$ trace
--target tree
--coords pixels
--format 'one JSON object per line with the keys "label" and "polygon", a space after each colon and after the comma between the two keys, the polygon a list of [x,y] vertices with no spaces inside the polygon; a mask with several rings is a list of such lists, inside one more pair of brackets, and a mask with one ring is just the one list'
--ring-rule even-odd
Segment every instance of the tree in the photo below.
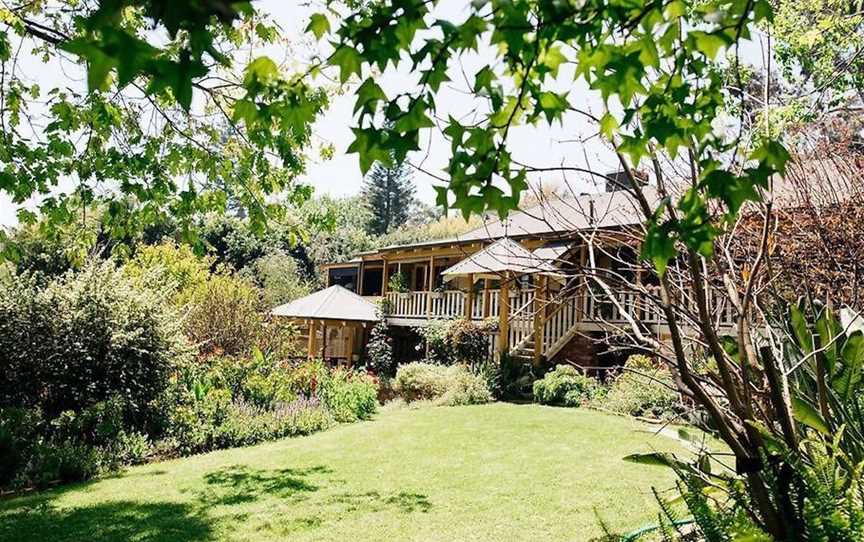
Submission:
{"label": "tree", "polygon": [[[87,208],[95,203],[103,205],[102,228],[111,238],[125,239],[150,223],[175,220],[186,241],[194,241],[195,217],[206,211],[224,212],[229,205],[243,207],[255,232],[263,232],[269,219],[279,219],[285,207],[271,199],[272,194],[285,194],[288,201],[299,204],[311,191],[295,181],[311,148],[311,124],[329,101],[326,89],[309,86],[309,79],[249,50],[285,42],[277,26],[245,2],[168,2],[164,0],[123,0],[115,2],[84,2],[60,0],[53,2],[9,2],[0,11],[0,188],[19,205],[35,197],[40,215],[21,206],[17,219],[25,225],[41,220],[46,230],[83,220]],[[56,74],[56,86],[45,88],[26,74],[35,72]],[[0,231],[3,256],[14,257],[14,247]],[[81,89],[81,71],[86,63],[87,87]],[[44,68],[32,69],[27,63],[44,63]]]}
{"label": "tree", "polygon": [[410,215],[411,210],[414,205],[414,187],[410,167],[406,162],[396,162],[391,165],[387,165],[379,162],[375,164],[365,178],[363,188],[363,197],[372,214],[369,224],[370,233],[374,235],[382,235],[390,232],[393,228],[406,223]]}

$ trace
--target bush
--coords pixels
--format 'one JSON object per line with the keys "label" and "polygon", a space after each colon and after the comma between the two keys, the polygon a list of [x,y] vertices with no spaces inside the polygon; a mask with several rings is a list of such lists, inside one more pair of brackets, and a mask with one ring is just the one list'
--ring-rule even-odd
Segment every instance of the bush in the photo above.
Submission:
{"label": "bush", "polygon": [[337,422],[352,422],[369,418],[376,412],[378,404],[377,397],[378,393],[375,381],[368,375],[351,371],[336,369],[327,378],[319,394],[324,403]]}
{"label": "bush", "polygon": [[266,409],[240,401],[231,403],[227,410],[225,420],[214,428],[213,442],[214,448],[223,448],[250,445],[264,441],[290,436],[304,435],[325,429],[333,424],[333,419],[328,411],[318,400],[314,399],[299,399],[292,402],[279,404],[271,409]]}
{"label": "bush", "polygon": [[625,364],[625,369],[611,384],[605,396],[596,402],[595,406],[622,414],[666,420],[671,420],[679,417],[686,411],[675,388],[675,384],[668,370],[657,367],[643,356],[631,356]]}
{"label": "bush", "polygon": [[452,320],[431,320],[426,326],[418,327],[417,331],[425,341],[428,352],[428,360],[434,363],[449,365],[456,363],[467,363],[473,366],[481,363],[488,359],[488,349],[489,345],[488,328],[487,324],[479,324],[463,318]]}
{"label": "bush", "polygon": [[261,306],[258,289],[248,281],[224,272],[212,275],[207,281],[187,290],[180,298],[179,302],[188,308],[188,316],[185,321],[185,330],[188,337],[197,345],[202,354],[249,355],[260,335],[264,319],[260,312]]}
{"label": "bush", "polygon": [[310,286],[302,277],[296,260],[287,253],[277,250],[258,258],[240,271],[241,276],[254,282],[261,289],[263,305],[267,308],[272,308],[291,301],[309,294],[311,290]]}
{"label": "bush", "polygon": [[446,368],[442,366],[424,362],[412,362],[398,367],[393,383],[394,389],[405,401],[410,402],[420,400],[430,400],[440,397],[447,391]]}
{"label": "bush", "polygon": [[588,402],[600,392],[601,387],[595,379],[585,375],[570,365],[558,365],[541,379],[534,382],[533,387],[534,400],[539,403],[549,405],[580,406]]}
{"label": "bush", "polygon": [[0,374],[0,407],[38,407],[48,420],[55,418],[65,410],[78,411],[122,393],[127,408],[123,418],[135,428],[145,428],[157,414],[151,404],[167,390],[170,374],[186,361],[188,348],[181,332],[178,315],[172,311],[163,294],[135,287],[131,280],[109,262],[95,263],[90,262],[79,272],[71,271],[40,288],[27,276],[14,277],[0,284],[0,350],[4,357],[4,366]]}
{"label": "bush", "polygon": [[413,362],[402,366],[398,369],[393,383],[394,391],[407,402],[426,400],[432,400],[437,404],[453,406],[458,405],[486,403],[492,400],[492,395],[483,376],[472,374],[465,366],[457,365],[448,367],[422,362]]}
{"label": "bush", "polygon": [[380,321],[376,322],[371,331],[370,338],[366,346],[367,367],[377,375],[392,376],[395,369],[392,341],[389,331],[389,327],[382,311],[380,315]]}

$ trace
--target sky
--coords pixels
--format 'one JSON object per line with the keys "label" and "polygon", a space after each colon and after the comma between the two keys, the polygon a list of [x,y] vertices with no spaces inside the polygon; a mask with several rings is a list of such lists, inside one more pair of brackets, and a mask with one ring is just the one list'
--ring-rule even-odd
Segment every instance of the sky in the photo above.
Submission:
{"label": "sky", "polygon": [[[615,156],[596,138],[596,129],[581,116],[574,113],[565,118],[561,125],[518,126],[510,132],[510,148],[515,159],[532,166],[552,167],[565,166],[587,167],[596,171],[614,171],[617,167]],[[336,152],[330,160],[322,160],[312,153],[305,173],[300,180],[312,185],[318,194],[345,196],[359,193],[363,179],[356,154],[347,154],[352,137],[354,94],[349,90],[332,98],[330,107],[314,126],[315,142],[332,144]],[[309,15],[318,10],[301,0],[261,0],[255,4],[260,12],[268,13],[300,47],[262,51],[290,69],[302,68],[304,58],[294,58],[311,47],[319,46],[303,35]],[[445,119],[450,115],[463,121],[477,114],[479,104],[469,94],[466,80],[494,58],[492,48],[481,46],[478,53],[465,59],[448,74],[453,81],[445,85],[439,95],[437,117]],[[39,83],[43,90],[61,84],[85,91],[86,82],[81,71],[67,64],[58,69],[31,58],[23,63],[23,68],[32,81]],[[422,151],[409,156],[411,163],[434,175],[441,176],[449,157],[449,146],[438,128],[427,130],[421,145]],[[566,177],[559,173],[545,173],[530,179],[533,184],[566,184],[573,192],[588,192],[602,189],[586,178]],[[567,82],[571,104],[595,112],[600,110],[601,103],[598,97],[583,84],[562,76]],[[378,82],[390,94],[415,88],[418,76],[406,67],[395,73],[385,73]],[[436,7],[435,16],[458,21],[467,16],[468,3],[461,0],[445,0]],[[422,201],[432,204],[435,198],[434,186],[441,182],[420,171],[415,171],[416,196]],[[5,194],[0,193],[0,226],[14,226],[16,208]]]}

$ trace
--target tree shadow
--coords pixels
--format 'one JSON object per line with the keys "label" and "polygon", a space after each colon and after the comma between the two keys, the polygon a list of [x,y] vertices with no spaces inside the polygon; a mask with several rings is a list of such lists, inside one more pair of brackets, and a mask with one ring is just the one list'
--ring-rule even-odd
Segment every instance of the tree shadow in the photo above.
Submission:
{"label": "tree shadow", "polygon": [[198,496],[205,505],[235,505],[254,501],[265,495],[278,497],[282,499],[301,500],[308,494],[316,491],[320,488],[307,479],[312,476],[326,474],[333,472],[326,466],[317,466],[300,469],[289,468],[269,471],[251,469],[242,465],[234,465],[204,474],[204,481],[207,486]]}
{"label": "tree shadow", "polygon": [[348,512],[361,511],[376,512],[391,508],[395,508],[404,513],[420,512],[425,513],[431,509],[431,504],[426,495],[404,491],[387,495],[383,495],[376,491],[361,493],[343,493],[330,498],[329,503],[343,505]]}
{"label": "tree shadow", "polygon": [[0,513],[0,540],[22,542],[50,540],[54,542],[71,541],[100,541],[107,542],[135,540],[140,542],[207,541],[215,539],[208,521],[190,506],[173,503],[143,503],[128,501],[118,501],[69,509],[53,508],[46,500],[36,506],[17,508],[8,513]]}

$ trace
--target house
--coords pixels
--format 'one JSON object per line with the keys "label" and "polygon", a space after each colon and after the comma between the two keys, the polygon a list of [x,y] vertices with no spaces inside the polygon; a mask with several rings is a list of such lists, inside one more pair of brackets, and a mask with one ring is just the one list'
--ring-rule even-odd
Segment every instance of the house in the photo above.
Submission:
{"label": "house", "polygon": [[[473,231],[448,239],[387,247],[359,254],[349,261],[326,264],[327,289],[274,310],[274,314],[292,318],[304,328],[308,355],[351,362],[361,359],[371,328],[379,318],[385,318],[395,335],[394,346],[397,358],[410,357],[418,338],[412,330],[435,319],[466,318],[478,322],[490,319],[498,325],[490,335],[490,354],[518,356],[535,363],[566,359],[588,366],[596,365],[597,344],[625,326],[639,325],[643,332],[662,336],[664,330],[648,274],[643,276],[634,240],[643,220],[629,191],[611,189],[601,193],[554,196],[504,219],[491,219]],[[733,315],[722,303],[716,307],[718,325],[730,325]],[[644,192],[655,204],[659,197],[653,188],[645,185]],[[376,304],[384,299],[386,313],[376,314]]]}

